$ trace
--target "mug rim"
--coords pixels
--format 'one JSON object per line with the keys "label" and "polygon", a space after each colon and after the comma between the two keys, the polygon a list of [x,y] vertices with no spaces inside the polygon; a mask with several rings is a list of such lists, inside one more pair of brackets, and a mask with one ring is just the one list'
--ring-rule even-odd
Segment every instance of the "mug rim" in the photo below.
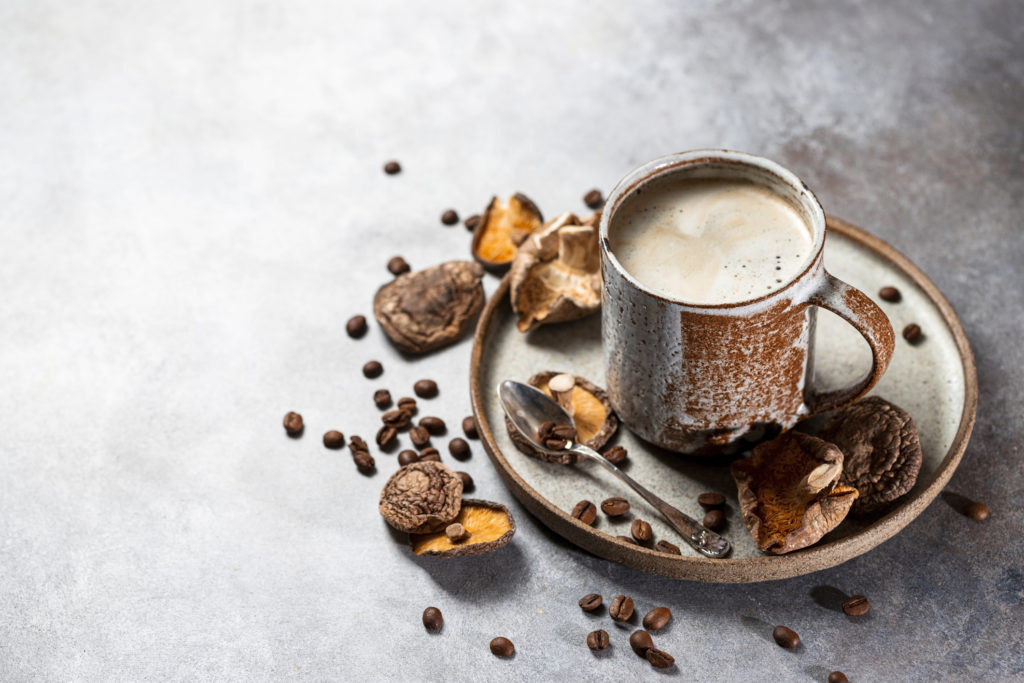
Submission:
{"label": "mug rim", "polygon": [[[705,148],[664,155],[647,162],[629,172],[616,184],[606,201],[599,225],[599,235],[602,254],[620,276],[637,289],[664,302],[698,311],[724,311],[732,312],[751,306],[758,306],[781,297],[803,280],[819,261],[823,250],[826,231],[825,214],[820,202],[804,181],[782,165],[764,157],[733,150]],[[802,268],[778,288],[760,296],[740,301],[711,304],[696,303],[657,292],[640,282],[622,266],[609,245],[609,229],[612,216],[622,202],[641,186],[658,178],[675,172],[684,166],[709,165],[717,162],[722,162],[750,167],[769,174],[795,191],[809,214],[810,227],[814,233],[812,249]]]}

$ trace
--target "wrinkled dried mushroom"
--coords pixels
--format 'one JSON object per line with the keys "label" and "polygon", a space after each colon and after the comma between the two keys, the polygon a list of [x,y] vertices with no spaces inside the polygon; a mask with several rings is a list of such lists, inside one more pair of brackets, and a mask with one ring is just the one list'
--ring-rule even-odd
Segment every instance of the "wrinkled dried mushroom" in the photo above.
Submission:
{"label": "wrinkled dried mushroom", "polygon": [[599,311],[602,287],[596,215],[583,223],[572,213],[563,213],[548,223],[524,242],[516,254],[510,272],[510,291],[512,307],[518,316],[517,327],[523,333],[545,324],[575,320]]}
{"label": "wrinkled dried mushroom", "polygon": [[448,345],[458,340],[468,328],[472,319],[483,307],[485,295],[481,280],[484,272],[479,264],[468,261],[453,261],[434,266],[421,271],[403,274],[379,289],[374,298],[374,314],[386,334],[397,347],[409,353],[422,354]]}
{"label": "wrinkled dried mushroom", "polygon": [[410,545],[415,554],[448,558],[452,557],[482,554],[501,548],[510,541],[516,530],[515,521],[508,509],[499,503],[472,499],[464,499],[458,517],[453,521],[451,526],[460,525],[463,533],[457,536],[462,540],[452,540],[446,530],[428,534],[412,534],[409,539]]}
{"label": "wrinkled dried mushroom", "polygon": [[542,214],[534,202],[521,193],[516,193],[503,205],[496,196],[492,199],[488,207],[484,212],[474,231],[471,249],[475,258],[487,268],[497,270],[505,268],[512,262],[519,247],[529,235],[540,227],[543,222]]}
{"label": "wrinkled dried mushroom", "polygon": [[422,533],[441,532],[458,517],[461,509],[462,479],[442,463],[431,461],[420,461],[404,466],[392,475],[382,490],[379,503],[379,512],[391,526],[401,531],[412,533]]}
{"label": "wrinkled dried mushroom", "polygon": [[844,455],[843,473],[840,481],[857,489],[859,496],[853,506],[853,514],[864,514],[881,510],[911,490],[916,482],[922,464],[922,453],[916,423],[906,411],[880,397],[869,397],[837,412],[824,426],[817,436],[836,445]]}
{"label": "wrinkled dried mushroom", "polygon": [[788,432],[772,441],[756,446],[750,459],[737,461],[732,464],[732,474],[736,482],[743,519],[759,549],[769,554],[782,554],[812,545],[844,519],[857,496],[857,489],[838,483],[843,469],[843,454],[832,444],[802,433]]}

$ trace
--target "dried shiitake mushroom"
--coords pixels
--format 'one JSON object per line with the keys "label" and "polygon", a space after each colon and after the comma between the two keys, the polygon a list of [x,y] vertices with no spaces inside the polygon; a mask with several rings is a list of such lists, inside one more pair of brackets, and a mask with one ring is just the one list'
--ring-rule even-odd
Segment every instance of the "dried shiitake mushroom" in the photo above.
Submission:
{"label": "dried shiitake mushroom", "polygon": [[857,489],[859,496],[853,506],[853,514],[865,514],[881,510],[911,490],[915,484],[922,464],[922,453],[916,423],[906,411],[880,397],[868,397],[837,412],[824,426],[817,436],[836,445],[844,455],[843,473],[840,481]]}
{"label": "dried shiitake mushroom", "polygon": [[516,530],[515,521],[508,509],[499,503],[472,499],[462,500],[462,508],[452,525],[461,525],[463,533],[458,535],[462,539],[454,542],[445,529],[429,534],[411,534],[409,541],[414,554],[441,557],[450,557],[474,555],[490,552],[504,546],[510,541]]}
{"label": "dried shiitake mushroom", "polygon": [[461,497],[463,485],[461,478],[446,466],[436,461],[420,461],[402,467],[392,475],[382,490],[379,503],[379,512],[392,527],[410,533],[428,533],[439,531],[443,534],[446,527],[458,517],[462,503]]}
{"label": "dried shiitake mushroom", "polygon": [[769,554],[784,554],[813,544],[834,528],[845,518],[858,494],[855,488],[838,483],[843,470],[843,454],[833,445],[815,437],[795,432],[790,432],[756,447],[750,459],[737,461],[732,464],[732,474],[736,482],[743,519],[759,549]]}
{"label": "dried shiitake mushroom", "polygon": [[[605,391],[582,377],[554,371],[545,371],[533,375],[529,380],[529,384],[554,397],[559,403],[574,419],[579,442],[599,451],[614,434],[619,423]],[[506,417],[506,425],[511,439],[518,449],[531,456],[546,460],[565,464],[574,461],[575,457],[572,453],[562,453],[550,455],[534,448],[515,428]]]}
{"label": "dried shiitake mushroom", "polygon": [[469,261],[452,261],[415,272],[400,275],[379,289],[374,298],[374,314],[386,334],[397,347],[409,353],[422,354],[448,345],[458,340],[468,328],[472,319],[483,307],[485,295],[481,282],[484,272],[479,264]]}
{"label": "dried shiitake mushroom", "polygon": [[474,231],[471,248],[474,257],[488,269],[499,270],[506,268],[513,260],[518,248],[528,236],[542,225],[543,219],[541,212],[534,202],[521,193],[516,193],[503,205],[497,197],[493,197],[488,207],[484,212]]}
{"label": "dried shiitake mushroom", "polygon": [[516,254],[510,272],[510,291],[512,306],[518,316],[517,327],[523,333],[544,324],[571,321],[599,311],[602,285],[596,220],[592,217],[583,224],[573,213],[563,213],[548,223],[524,242]]}

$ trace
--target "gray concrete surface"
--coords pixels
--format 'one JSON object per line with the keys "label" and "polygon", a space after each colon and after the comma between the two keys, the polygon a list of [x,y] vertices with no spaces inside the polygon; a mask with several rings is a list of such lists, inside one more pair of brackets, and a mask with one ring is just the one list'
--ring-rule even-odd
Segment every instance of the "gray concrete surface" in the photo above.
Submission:
{"label": "gray concrete surface", "polygon": [[[640,606],[669,605],[676,621],[657,641],[679,664],[665,675],[683,680],[821,680],[835,668],[858,680],[1003,680],[1024,677],[1024,476],[1022,472],[1024,201],[1024,4],[1010,1],[621,3],[153,2],[8,0],[0,6],[0,597],[1,680],[610,680],[659,676],[631,653],[617,628],[609,655],[594,657],[582,641],[597,622],[575,607],[584,592],[630,593]],[[606,190],[631,167],[662,152],[721,145],[775,157],[807,179],[829,211],[870,228],[912,257],[943,289],[962,317],[978,359],[981,397],[975,434],[949,491],[989,502],[993,518],[979,526],[939,499],[900,535],[869,554],[830,571],[772,584],[709,587],[642,575],[575,550],[544,530],[505,491],[478,444],[466,469],[477,479],[477,495],[511,503],[521,530],[503,552],[455,563],[413,560],[376,515],[376,498],[394,456],[382,456],[376,477],[359,476],[347,455],[324,450],[318,436],[329,427],[370,436],[377,415],[369,396],[378,385],[403,394],[421,376],[437,377],[444,393],[427,410],[454,422],[467,412],[467,344],[408,363],[374,330],[358,343],[342,333],[346,317],[364,311],[394,252],[421,266],[464,255],[468,235],[436,220],[449,205],[469,215],[493,193],[527,192],[550,212],[582,208],[579,197],[593,185]],[[833,609],[835,591],[870,595],[871,616],[855,623]],[[768,641],[777,622],[798,630],[804,645],[790,653]],[[305,438],[285,439],[279,420],[292,408],[307,417]],[[448,618],[440,636],[425,634],[419,613],[432,603]],[[513,661],[492,658],[486,643],[500,633],[517,643]],[[358,368],[372,357],[387,367],[380,381],[365,381]],[[394,156],[406,172],[386,178],[379,166]]]}

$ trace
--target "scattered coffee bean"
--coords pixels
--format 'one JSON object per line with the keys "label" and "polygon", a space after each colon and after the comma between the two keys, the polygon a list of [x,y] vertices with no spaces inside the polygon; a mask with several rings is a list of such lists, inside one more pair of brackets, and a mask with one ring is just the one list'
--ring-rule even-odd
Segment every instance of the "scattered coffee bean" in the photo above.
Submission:
{"label": "scattered coffee bean", "polygon": [[622,465],[627,460],[627,452],[624,447],[617,445],[607,449],[602,453],[603,457],[617,467]]}
{"label": "scattered coffee bean", "polygon": [[980,522],[987,520],[990,514],[990,511],[987,505],[981,502],[973,501],[967,504],[963,510],[964,514],[975,521]]}
{"label": "scattered coffee bean", "polygon": [[404,410],[398,409],[394,409],[386,412],[381,415],[381,419],[382,423],[397,430],[405,429],[411,422],[411,414]]}
{"label": "scattered coffee bean", "polygon": [[589,648],[594,651],[598,651],[606,649],[609,645],[610,641],[608,633],[604,629],[599,629],[588,634],[586,641]]}
{"label": "scattered coffee bean", "polygon": [[438,396],[438,386],[435,381],[427,379],[418,380],[414,385],[414,393],[421,398],[432,398]]}
{"label": "scattered coffee bean", "polygon": [[666,669],[671,668],[675,662],[674,658],[669,654],[661,650],[651,647],[645,652],[645,657],[651,665],[657,668]]}
{"label": "scattered coffee bean", "polygon": [[920,342],[922,338],[922,331],[919,325],[915,323],[911,323],[904,328],[902,334],[905,340],[912,344],[916,344]]}
{"label": "scattered coffee bean", "polygon": [[358,451],[353,454],[353,459],[359,471],[365,474],[371,474],[375,469],[375,461],[369,453],[365,451]]}
{"label": "scattered coffee bean", "polygon": [[377,408],[383,410],[389,408],[392,404],[392,398],[390,392],[386,389],[381,389],[376,391],[375,392],[373,398],[375,404]]}
{"label": "scattered coffee bean", "polygon": [[441,457],[438,451],[435,447],[426,447],[420,451],[419,457],[420,461],[433,461],[440,462]]}
{"label": "scattered coffee bean", "polygon": [[636,545],[636,543],[631,537],[623,535],[617,535],[616,538],[621,541],[634,545]]}
{"label": "scattered coffee bean", "polygon": [[676,545],[664,540],[660,540],[655,544],[655,548],[661,552],[670,554],[681,555],[681,549]]}
{"label": "scattered coffee bean", "polygon": [[397,429],[387,425],[383,425],[377,433],[375,440],[378,446],[382,449],[386,449],[392,446],[395,442],[397,435]]}
{"label": "scattered coffee bean", "polygon": [[400,173],[402,169],[400,165],[397,161],[392,160],[385,163],[383,167],[386,174],[390,175],[394,175]]}
{"label": "scattered coffee bean", "polygon": [[867,613],[870,608],[870,602],[867,597],[860,595],[853,595],[842,603],[842,609],[844,613],[850,616],[861,616]]}
{"label": "scattered coffee bean", "polygon": [[478,439],[479,437],[477,425],[475,418],[472,416],[466,416],[462,422],[462,430],[467,437],[471,439]]}
{"label": "scattered coffee bean", "polygon": [[478,214],[474,214],[465,219],[464,224],[467,230],[471,232],[475,231],[475,230],[481,219],[481,216]]}
{"label": "scattered coffee bean", "polygon": [[397,459],[400,466],[404,466],[419,461],[419,456],[414,450],[405,449],[400,452]]}
{"label": "scattered coffee bean", "polygon": [[343,434],[336,430],[330,430],[323,435],[323,442],[324,446],[330,449],[341,449],[345,444],[345,439]]}
{"label": "scattered coffee bean", "polygon": [[404,258],[400,256],[394,256],[388,261],[387,268],[389,272],[396,276],[410,272],[411,268]]}
{"label": "scattered coffee bean", "polygon": [[616,517],[624,515],[630,511],[630,505],[628,501],[621,497],[613,497],[601,502],[601,510],[609,517]]}
{"label": "scattered coffee bean", "polygon": [[289,412],[284,416],[283,423],[284,429],[289,436],[299,436],[303,432],[304,424],[302,416],[295,412]]}
{"label": "scattered coffee bean", "polygon": [[443,420],[437,417],[428,416],[422,418],[419,422],[420,426],[425,428],[431,435],[440,435],[446,433],[446,426]]}
{"label": "scattered coffee bean", "polygon": [[366,378],[373,379],[379,377],[383,372],[383,367],[381,363],[377,361],[370,361],[365,363],[362,369],[363,374]]}
{"label": "scattered coffee bean", "polygon": [[354,435],[350,437],[349,449],[353,454],[360,451],[368,452],[368,447],[365,441],[360,436]]}
{"label": "scattered coffee bean", "polygon": [[471,476],[467,473],[463,471],[457,471],[456,474],[461,480],[463,485],[463,492],[470,492],[474,490],[475,486],[474,481]]}
{"label": "scattered coffee bean", "polygon": [[414,415],[417,411],[417,404],[416,400],[410,397],[401,397],[396,404],[397,409],[405,411],[412,415]]}
{"label": "scattered coffee bean", "polygon": [[612,601],[609,606],[609,614],[614,620],[622,622],[628,621],[632,617],[634,609],[634,604],[632,598],[624,595],[617,595]]}
{"label": "scattered coffee bean", "polygon": [[649,632],[642,630],[637,630],[630,635],[629,640],[630,645],[636,654],[642,657],[645,656],[647,651],[653,648],[653,643],[652,638]]}
{"label": "scattered coffee bean", "polygon": [[500,657],[512,657],[516,651],[513,644],[509,639],[502,637],[495,637],[490,643],[490,649],[493,654]]}
{"label": "scattered coffee bean", "polygon": [[706,492],[699,495],[697,500],[698,504],[702,506],[705,510],[716,508],[720,508],[724,506],[726,501],[724,496],[722,494],[713,492]]}
{"label": "scattered coffee bean", "polygon": [[631,525],[630,531],[633,538],[640,544],[648,543],[653,538],[653,532],[651,526],[648,522],[640,519],[635,519]]}
{"label": "scattered coffee bean", "polygon": [[656,631],[665,627],[671,619],[671,611],[666,607],[658,607],[648,612],[643,618],[642,623],[645,629],[652,631]]}
{"label": "scattered coffee bean", "polygon": [[588,500],[582,500],[577,503],[571,513],[571,516],[588,525],[593,525],[596,520],[597,510],[596,506]]}
{"label": "scattered coffee bean", "polygon": [[348,320],[346,324],[346,331],[349,336],[353,338],[361,338],[366,332],[368,330],[366,317],[362,315],[355,315]]}
{"label": "scattered coffee bean", "polygon": [[891,286],[887,286],[880,289],[879,296],[884,301],[895,303],[901,301],[901,292],[896,288]]}
{"label": "scattered coffee bean", "polygon": [[458,460],[466,460],[470,458],[471,452],[469,445],[465,440],[459,437],[457,437],[450,440],[448,448],[451,455]]}
{"label": "scattered coffee bean", "polygon": [[581,609],[586,612],[592,612],[600,608],[603,603],[603,599],[601,595],[595,593],[591,593],[581,598],[578,603]]}
{"label": "scattered coffee bean", "polygon": [[409,437],[414,446],[421,448],[425,447],[430,442],[430,434],[427,429],[418,425],[412,427],[409,432]]}
{"label": "scattered coffee bean", "polygon": [[425,609],[422,616],[422,621],[425,627],[430,631],[437,632],[443,627],[443,617],[441,611],[437,608],[432,606]]}
{"label": "scattered coffee bean", "polygon": [[719,531],[724,527],[726,519],[722,509],[710,509],[704,516],[702,522],[703,526],[712,531]]}
{"label": "scattered coffee bean", "polygon": [[595,210],[599,209],[603,205],[604,201],[601,191],[595,188],[587,192],[583,197],[583,202],[590,208]]}
{"label": "scattered coffee bean", "polygon": [[447,209],[442,213],[440,218],[441,222],[445,225],[452,225],[456,224],[459,220],[458,214],[455,210],[451,209]]}
{"label": "scattered coffee bean", "polygon": [[468,533],[461,523],[456,522],[446,526],[445,533],[448,539],[453,543],[459,542],[465,539],[468,535]]}
{"label": "scattered coffee bean", "polygon": [[828,674],[827,683],[848,683],[848,678],[843,672],[839,671],[834,671]]}
{"label": "scattered coffee bean", "polygon": [[800,638],[797,633],[785,626],[779,625],[774,628],[772,636],[776,643],[783,648],[794,649],[798,647],[800,643]]}

